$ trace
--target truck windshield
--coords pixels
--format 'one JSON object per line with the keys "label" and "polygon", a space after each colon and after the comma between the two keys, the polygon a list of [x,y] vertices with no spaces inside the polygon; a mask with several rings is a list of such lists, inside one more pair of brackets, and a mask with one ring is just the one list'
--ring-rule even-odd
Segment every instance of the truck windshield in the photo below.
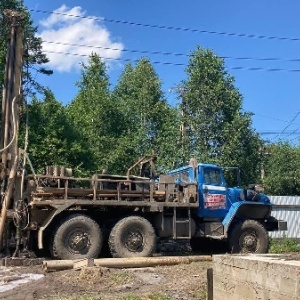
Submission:
{"label": "truck windshield", "polygon": [[220,170],[211,168],[205,168],[204,171],[204,184],[218,185],[222,185],[222,179],[220,174]]}

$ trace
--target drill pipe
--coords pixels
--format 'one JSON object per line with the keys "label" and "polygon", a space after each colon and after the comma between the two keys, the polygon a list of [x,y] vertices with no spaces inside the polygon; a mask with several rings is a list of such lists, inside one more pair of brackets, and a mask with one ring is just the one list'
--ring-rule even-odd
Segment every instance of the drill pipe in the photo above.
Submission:
{"label": "drill pipe", "polygon": [[[204,261],[212,261],[212,257],[209,255],[202,255],[198,256],[174,256],[150,257],[123,258],[110,258],[94,259],[94,266],[98,266],[110,268],[133,268],[150,267],[167,265],[186,264],[193,262]],[[78,260],[48,260],[43,262],[43,270],[46,272],[57,271],[62,270],[73,269],[74,265]]]}

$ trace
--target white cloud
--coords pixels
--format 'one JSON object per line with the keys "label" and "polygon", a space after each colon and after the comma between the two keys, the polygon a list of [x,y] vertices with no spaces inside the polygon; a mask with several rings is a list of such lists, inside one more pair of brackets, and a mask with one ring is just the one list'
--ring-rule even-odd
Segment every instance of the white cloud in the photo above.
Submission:
{"label": "white cloud", "polygon": [[[118,59],[121,55],[122,50],[124,47],[122,43],[117,42],[113,42],[109,30],[99,23],[99,20],[89,16],[78,6],[71,8],[63,5],[47,18],[41,21],[42,31],[40,32],[40,36],[44,42],[43,43],[43,49],[50,61],[48,66],[53,69],[62,72],[69,72],[79,67],[81,62],[86,62],[89,56],[92,52],[96,53],[105,60],[105,58],[111,58],[106,61],[109,63],[114,59]],[[65,53],[71,53],[76,55],[69,55]],[[73,17],[69,15],[78,16],[80,17]],[[84,47],[80,45],[86,45]],[[56,53],[61,52],[62,54]]]}

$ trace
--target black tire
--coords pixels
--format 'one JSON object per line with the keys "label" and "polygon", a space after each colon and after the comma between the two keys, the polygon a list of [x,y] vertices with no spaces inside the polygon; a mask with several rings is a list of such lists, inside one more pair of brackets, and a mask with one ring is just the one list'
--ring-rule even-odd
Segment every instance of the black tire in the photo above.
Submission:
{"label": "black tire", "polygon": [[247,220],[236,223],[230,232],[228,242],[230,249],[231,253],[267,253],[269,246],[269,240],[268,235],[266,230],[261,223],[254,220]]}
{"label": "black tire", "polygon": [[73,259],[92,258],[96,258],[99,256],[103,243],[102,232],[98,224],[94,220],[87,216],[83,215],[71,215],[62,222],[57,228],[55,232],[50,246],[50,250],[54,258],[63,259]]}
{"label": "black tire", "polygon": [[110,234],[109,239],[109,245],[112,257],[124,258],[131,257],[146,257],[151,256],[156,249],[156,237],[154,229],[150,222],[144,218],[137,216],[132,216],[121,219],[113,228]]}

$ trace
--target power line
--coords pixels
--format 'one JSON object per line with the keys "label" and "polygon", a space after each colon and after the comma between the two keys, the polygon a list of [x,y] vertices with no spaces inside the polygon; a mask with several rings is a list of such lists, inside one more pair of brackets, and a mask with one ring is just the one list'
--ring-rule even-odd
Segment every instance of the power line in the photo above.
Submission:
{"label": "power line", "polygon": [[284,138],[286,138],[290,136],[295,134],[299,134],[299,132],[298,132],[300,128],[300,127],[296,129],[290,133]]}
{"label": "power line", "polygon": [[99,21],[103,21],[112,23],[128,25],[142,27],[160,29],[178,31],[197,33],[201,33],[218,35],[234,37],[254,38],[257,39],[275,40],[286,41],[300,41],[300,38],[282,37],[278,36],[274,36],[260,35],[243,33],[229,32],[211,31],[207,30],[203,30],[185,27],[179,27],[163,25],[149,24],[133,22],[124,20],[120,20],[112,19],[101,17],[83,16],[65,13],[54,11],[49,11],[32,9],[28,9],[29,11],[38,13],[49,14],[53,14],[71,17],[83,19],[89,19]]}
{"label": "power line", "polygon": [[[282,132],[277,130],[271,130],[267,131],[258,131],[256,132],[262,135],[269,135],[282,134]],[[284,134],[288,135],[284,138],[286,138],[291,135],[298,134],[300,133],[298,132],[297,132],[300,128],[295,129],[297,130],[291,131],[286,131],[286,133]]]}
{"label": "power line", "polygon": [[91,45],[78,44],[74,43],[68,43],[53,41],[48,41],[44,40],[41,42],[52,44],[63,45],[70,46],[81,47],[90,48],[107,50],[118,51],[134,53],[145,54],[150,54],[157,55],[155,54],[164,55],[183,56],[187,57],[189,56],[188,54],[178,53],[166,52],[156,51],[140,50],[136,50],[124,49],[107,47]]}
{"label": "power line", "polygon": [[[278,121],[288,123],[290,123],[290,121],[280,119],[272,117],[259,114],[255,113],[253,114],[260,117],[262,117]],[[294,125],[299,125],[300,127],[300,124],[298,123],[291,123]]]}
{"label": "power line", "polygon": [[290,140],[290,141],[294,141],[295,140],[300,139],[300,135],[296,137]]}
{"label": "power line", "polygon": [[[70,55],[84,57],[88,57],[91,55],[89,54],[83,54],[67,52],[57,51],[53,51],[45,50],[42,52],[48,53],[66,55]],[[107,60],[112,60],[124,62],[139,62],[139,59],[134,60],[132,59],[123,59],[108,57],[103,56],[99,56],[99,58]],[[162,61],[151,61],[152,64],[159,64],[177,66],[186,66],[186,64],[182,63],[160,62]]]}
{"label": "power line", "polygon": [[[178,56],[189,57],[194,55],[192,54],[179,53],[169,52],[157,51],[141,50],[122,48],[124,49],[108,47],[92,45],[79,44],[75,43],[68,43],[56,41],[52,41],[42,40],[43,43],[59,45],[88,48],[116,51],[144,54],[158,55],[173,56]],[[296,62],[300,62],[300,58],[293,58],[291,59],[275,57],[240,57],[224,56],[220,56],[220,58],[228,60],[244,60],[265,61],[277,61]]]}
{"label": "power line", "polygon": [[288,127],[292,125],[293,121],[297,118],[300,113],[300,109],[295,115],[293,118],[285,128],[272,139],[272,140],[277,138],[279,136],[284,133],[284,132]]}
{"label": "power line", "polygon": [[[253,71],[257,71],[278,72],[284,71],[288,72],[300,72],[300,69],[293,69],[275,68],[251,67],[231,66],[227,66],[227,68],[232,70]],[[87,54],[71,53],[72,52],[55,51],[45,50],[42,52],[48,53],[64,55],[70,55],[84,57],[88,57],[91,55]],[[139,62],[139,59],[123,59],[108,57],[102,56],[98,56],[102,59],[108,60],[112,60],[124,62]],[[186,66],[186,64],[184,63],[162,62],[164,61],[151,61],[152,64],[157,64],[175,66]]]}

